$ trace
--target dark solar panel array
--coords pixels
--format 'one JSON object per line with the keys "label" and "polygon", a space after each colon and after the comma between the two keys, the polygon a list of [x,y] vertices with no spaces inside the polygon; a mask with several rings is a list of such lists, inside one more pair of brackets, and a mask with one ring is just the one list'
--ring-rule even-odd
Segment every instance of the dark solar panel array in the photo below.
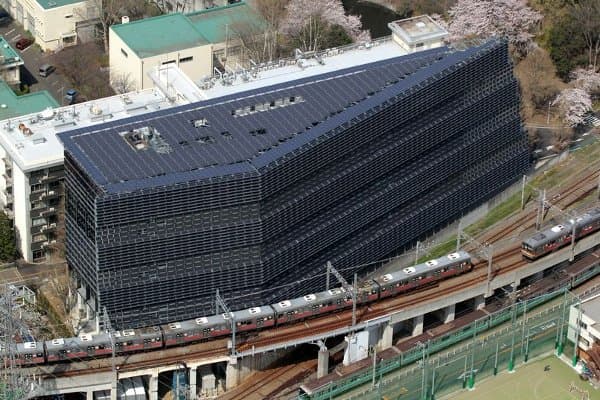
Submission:
{"label": "dark solar panel array", "polygon": [[[141,121],[139,116],[60,134],[66,148],[98,184],[112,191],[131,190],[232,173],[250,172],[279,158],[324,133],[318,126],[327,120],[335,126],[354,117],[353,108],[362,105],[384,88],[395,84],[416,71],[441,59],[448,49],[438,49],[410,56],[396,58],[323,75],[175,108],[146,114]],[[160,154],[152,149],[136,150],[125,141],[121,133],[146,126],[153,126],[173,149],[168,154]],[[241,116],[232,116],[232,111],[291,97],[303,100],[286,106],[271,108]],[[208,120],[208,126],[194,127],[193,120]]]}

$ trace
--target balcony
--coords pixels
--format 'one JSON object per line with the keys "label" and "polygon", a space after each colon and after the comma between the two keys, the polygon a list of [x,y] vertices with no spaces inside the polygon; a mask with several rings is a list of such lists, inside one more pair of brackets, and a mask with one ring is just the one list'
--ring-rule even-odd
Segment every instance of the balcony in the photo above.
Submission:
{"label": "balcony", "polygon": [[64,178],[65,174],[64,170],[59,170],[61,171],[56,171],[50,172],[44,176],[42,176],[41,181],[43,183],[59,180]]}
{"label": "balcony", "polygon": [[14,219],[14,214],[13,210],[8,208],[4,208],[4,212],[7,216],[10,219]]}
{"label": "balcony", "polygon": [[8,190],[3,190],[4,196],[6,200],[6,204],[12,204],[14,199],[13,200],[13,196],[12,192],[6,191]]}
{"label": "balcony", "polygon": [[42,209],[41,216],[46,217],[56,214],[56,210],[55,207],[50,207],[46,209]]}
{"label": "balcony", "polygon": [[4,161],[5,170],[8,171],[12,169],[12,162],[8,157],[4,157],[3,159],[2,157],[3,163]]}
{"label": "balcony", "polygon": [[41,230],[41,232],[48,232],[55,231],[57,227],[57,224],[55,223],[50,223],[52,224],[42,225]]}
{"label": "balcony", "polygon": [[1,175],[4,177],[4,178],[6,182],[6,186],[12,186],[12,176],[7,173],[7,171]]}
{"label": "balcony", "polygon": [[57,240],[55,239],[51,239],[53,240],[48,240],[43,242],[42,245],[44,248],[54,244],[56,244]]}
{"label": "balcony", "polygon": [[47,200],[59,197],[60,194],[58,190],[49,190],[51,191],[44,192],[41,194],[40,199],[43,200]]}

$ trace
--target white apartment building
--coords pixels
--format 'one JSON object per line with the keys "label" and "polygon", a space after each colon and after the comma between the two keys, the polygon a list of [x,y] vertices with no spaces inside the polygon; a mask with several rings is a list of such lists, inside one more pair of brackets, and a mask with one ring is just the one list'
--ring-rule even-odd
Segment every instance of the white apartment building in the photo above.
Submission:
{"label": "white apartment building", "polygon": [[[14,222],[17,246],[23,257],[28,262],[43,261],[56,247],[57,242],[64,233],[63,223],[64,169],[64,148],[55,135],[60,132],[142,114],[199,100],[202,98],[195,92],[193,82],[175,70],[170,72],[170,96],[158,89],[148,89],[59,108],[48,108],[42,111],[6,119],[0,121],[0,202],[4,211]],[[177,85],[182,85],[182,91],[177,90]],[[161,78],[157,77],[157,82],[160,86]]]}
{"label": "white apartment building", "polygon": [[45,51],[55,51],[76,44],[78,39],[78,28],[84,25],[89,27],[88,21],[98,18],[100,11],[93,0],[0,0],[0,5],[8,11],[16,21],[29,31],[37,43]]}

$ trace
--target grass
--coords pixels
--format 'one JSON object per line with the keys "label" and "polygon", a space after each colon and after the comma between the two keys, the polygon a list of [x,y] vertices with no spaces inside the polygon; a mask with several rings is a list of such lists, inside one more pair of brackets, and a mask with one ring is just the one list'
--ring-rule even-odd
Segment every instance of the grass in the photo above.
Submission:
{"label": "grass", "polygon": [[[600,142],[597,142],[570,154],[569,161],[557,165],[528,181],[525,190],[525,199],[526,203],[536,199],[537,195],[533,188],[542,189],[547,189],[558,188],[569,183],[573,175],[581,171],[582,167],[590,165],[590,163],[597,162],[600,157]],[[475,223],[465,228],[464,231],[471,236],[476,236],[500,221],[519,211],[521,204],[521,193],[519,190],[487,213],[486,216]],[[429,252],[418,259],[419,264],[433,258],[440,257],[455,250],[456,242],[456,235],[454,235],[447,241],[432,248]],[[575,206],[594,202],[592,198],[596,194],[591,194],[577,203]]]}
{"label": "grass", "polygon": [[[561,360],[553,355],[543,359],[518,366],[514,373],[510,374],[506,372],[495,377],[491,377],[476,383],[475,389],[471,391],[463,391],[444,397],[444,399],[461,400],[557,400],[579,400],[582,396],[575,393],[569,393],[569,387],[572,382],[580,389],[588,391],[590,400],[600,400],[600,391],[594,389],[588,382],[581,380],[576,372]],[[550,365],[550,371],[543,371],[546,365]]]}

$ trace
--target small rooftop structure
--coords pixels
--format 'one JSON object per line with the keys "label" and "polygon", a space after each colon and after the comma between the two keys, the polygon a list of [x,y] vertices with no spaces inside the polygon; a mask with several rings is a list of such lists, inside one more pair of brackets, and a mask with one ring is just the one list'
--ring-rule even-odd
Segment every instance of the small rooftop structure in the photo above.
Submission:
{"label": "small rooftop structure", "polygon": [[45,109],[58,107],[59,105],[55,99],[47,91],[43,91],[17,96],[9,86],[4,82],[0,82],[0,120],[4,120],[10,118],[14,118],[23,115],[39,112]]}
{"label": "small rooftop structure", "polygon": [[415,17],[391,22],[387,26],[392,30],[392,39],[409,52],[438,47],[442,46],[445,38],[449,35],[449,32],[427,15],[424,15]]}

